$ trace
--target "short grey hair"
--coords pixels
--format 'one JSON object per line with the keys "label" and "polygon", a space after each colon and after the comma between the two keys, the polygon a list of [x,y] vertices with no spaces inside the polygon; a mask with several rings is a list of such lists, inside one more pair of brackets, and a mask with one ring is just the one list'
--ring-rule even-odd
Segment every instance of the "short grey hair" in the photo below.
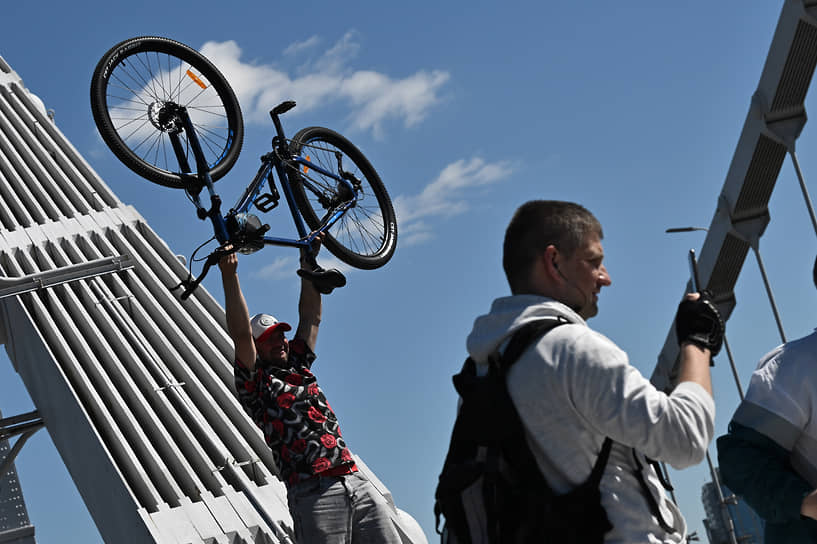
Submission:
{"label": "short grey hair", "polygon": [[516,294],[525,288],[533,261],[551,244],[569,258],[584,242],[588,234],[597,234],[600,239],[604,237],[601,224],[593,214],[581,205],[570,202],[547,200],[533,200],[525,203],[517,209],[506,230],[503,247],[503,267],[512,292]]}

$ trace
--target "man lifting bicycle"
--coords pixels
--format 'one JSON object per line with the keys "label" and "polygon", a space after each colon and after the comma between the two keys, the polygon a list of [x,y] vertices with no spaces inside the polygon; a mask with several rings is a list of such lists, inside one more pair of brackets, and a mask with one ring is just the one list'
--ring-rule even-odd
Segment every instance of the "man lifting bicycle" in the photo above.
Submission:
{"label": "man lifting bicycle", "polygon": [[[284,333],[292,328],[268,314],[257,314],[251,319],[240,285],[237,271],[238,257],[233,251],[219,261],[224,291],[227,327],[235,347],[234,365],[236,390],[241,403],[262,431],[287,491],[289,509],[293,519],[297,541],[302,544],[333,543],[401,543],[400,538],[390,518],[388,503],[367,479],[360,474],[340,432],[338,421],[311,371],[316,356],[314,352],[322,311],[321,295],[312,282],[302,276],[299,303],[299,323],[292,340],[287,340]],[[302,268],[310,269],[323,236],[319,234],[313,252],[301,251]]]}

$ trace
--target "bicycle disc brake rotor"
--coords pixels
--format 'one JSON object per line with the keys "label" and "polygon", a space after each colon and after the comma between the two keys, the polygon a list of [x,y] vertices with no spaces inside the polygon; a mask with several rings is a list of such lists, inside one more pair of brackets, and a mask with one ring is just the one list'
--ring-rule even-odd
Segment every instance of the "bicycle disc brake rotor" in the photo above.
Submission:
{"label": "bicycle disc brake rotor", "polygon": [[177,133],[181,132],[183,128],[181,119],[178,112],[178,105],[172,102],[156,101],[149,105],[148,110],[148,114],[151,124],[158,130],[168,133]]}

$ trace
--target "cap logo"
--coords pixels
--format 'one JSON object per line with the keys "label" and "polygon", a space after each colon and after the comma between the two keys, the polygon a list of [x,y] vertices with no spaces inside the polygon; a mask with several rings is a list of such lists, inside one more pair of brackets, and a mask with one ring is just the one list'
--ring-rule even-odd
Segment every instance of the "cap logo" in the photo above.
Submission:
{"label": "cap logo", "polygon": [[260,324],[265,327],[269,327],[275,325],[277,322],[277,320],[271,316],[267,315],[263,315],[259,320]]}

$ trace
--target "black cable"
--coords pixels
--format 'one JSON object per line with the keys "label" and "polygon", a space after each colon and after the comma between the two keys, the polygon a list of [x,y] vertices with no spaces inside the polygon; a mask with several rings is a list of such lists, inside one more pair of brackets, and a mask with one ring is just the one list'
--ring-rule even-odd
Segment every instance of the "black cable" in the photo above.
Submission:
{"label": "black cable", "polygon": [[191,255],[190,260],[191,264],[193,262],[199,262],[203,261],[207,259],[207,257],[196,260],[195,256],[198,252],[200,250],[205,246],[214,240],[215,240],[215,236],[214,236],[207,240],[196,248]]}

